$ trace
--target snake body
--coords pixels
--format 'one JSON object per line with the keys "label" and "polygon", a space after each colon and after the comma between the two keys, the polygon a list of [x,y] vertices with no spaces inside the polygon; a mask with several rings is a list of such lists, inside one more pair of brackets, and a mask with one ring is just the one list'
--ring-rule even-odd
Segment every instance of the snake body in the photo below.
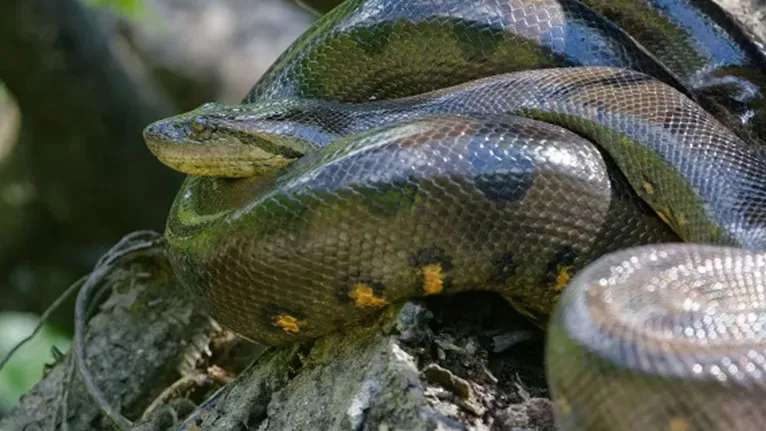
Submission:
{"label": "snake body", "polygon": [[496,74],[538,68],[585,66],[613,66],[644,72],[684,92],[735,130],[766,140],[766,55],[761,42],[743,29],[712,1],[708,0],[387,0],[347,0],[325,15],[289,48],[256,83],[242,102],[247,103],[268,99],[289,97],[338,100],[353,102],[409,96]]}
{"label": "snake body", "polygon": [[181,282],[209,307],[219,322],[250,340],[276,345],[315,338],[375,315],[385,306],[412,297],[476,290],[495,290],[523,312],[545,321],[550,316],[546,366],[562,429],[761,429],[765,419],[766,323],[766,150],[760,139],[762,52],[735,24],[708,2],[660,1],[623,2],[528,0],[422,1],[349,0],[323,17],[280,58],[240,106],[211,105],[150,125],[144,133],[150,149],[166,164],[190,173],[171,209],[166,232],[172,264]]}

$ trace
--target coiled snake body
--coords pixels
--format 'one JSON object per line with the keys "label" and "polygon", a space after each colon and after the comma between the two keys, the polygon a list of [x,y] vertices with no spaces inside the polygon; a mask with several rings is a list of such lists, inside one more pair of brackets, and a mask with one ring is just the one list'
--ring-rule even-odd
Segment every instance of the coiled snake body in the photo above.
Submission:
{"label": "coiled snake body", "polygon": [[711,3],[651,0],[633,2],[493,0],[349,0],[323,17],[277,61],[240,106],[205,105],[189,113],[154,123],[144,132],[148,146],[166,164],[189,174],[170,212],[167,231],[173,268],[184,285],[205,301],[218,321],[247,338],[276,345],[317,337],[379,313],[382,307],[408,298],[473,290],[496,290],[523,312],[546,321],[551,312],[546,366],[562,429],[760,429],[766,418],[766,309],[766,150],[762,138],[764,58],[759,46]]}

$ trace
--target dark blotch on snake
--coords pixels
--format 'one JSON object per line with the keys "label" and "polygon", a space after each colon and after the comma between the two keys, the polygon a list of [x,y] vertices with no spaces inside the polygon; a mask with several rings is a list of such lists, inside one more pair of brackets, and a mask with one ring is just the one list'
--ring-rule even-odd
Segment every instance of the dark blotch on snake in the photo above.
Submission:
{"label": "dark blotch on snake", "polygon": [[[501,203],[515,202],[524,198],[534,181],[535,169],[534,163],[527,157],[519,153],[505,156],[500,158],[492,157],[484,157],[480,159],[472,160],[474,169],[482,173],[475,177],[475,184],[488,200]],[[472,146],[487,144],[483,142],[472,143]],[[480,154],[476,151],[471,151],[471,154]]]}
{"label": "dark blotch on snake", "polygon": [[358,267],[351,267],[336,279],[334,288],[336,300],[340,303],[353,303],[354,299],[349,294],[354,291],[356,285],[362,284],[370,287],[376,296],[383,296],[385,286],[380,282],[373,279],[368,271],[363,271]]}
{"label": "dark blotch on snake", "polygon": [[488,281],[495,284],[505,284],[507,279],[515,274],[518,265],[514,261],[513,252],[504,252],[504,253],[494,256],[492,260],[492,266]]}
{"label": "dark blotch on snake", "polygon": [[402,179],[398,179],[389,183],[378,183],[371,187],[360,188],[355,191],[361,194],[361,201],[372,214],[383,216],[391,216],[402,210],[410,208],[414,202],[419,189],[417,185]]}
{"label": "dark blotch on snake", "polygon": [[250,216],[253,220],[253,225],[256,226],[260,235],[264,235],[277,233],[290,226],[295,230],[299,230],[303,228],[308,221],[310,216],[309,212],[310,208],[305,201],[299,200],[289,195],[278,195],[270,198],[266,204],[255,208]]}
{"label": "dark blotch on snake", "polygon": [[549,284],[554,284],[561,270],[569,266],[573,265],[579,253],[571,246],[566,245],[558,247],[549,261],[547,267],[547,275],[548,279],[545,281]]}
{"label": "dark blotch on snake", "polygon": [[479,32],[469,24],[463,21],[456,21],[452,26],[452,34],[460,50],[462,56],[467,63],[471,63],[484,62],[496,52],[500,44],[503,42],[507,35],[503,29],[485,28]]}
{"label": "dark blotch on snake", "polygon": [[665,120],[662,125],[664,129],[679,133],[685,128],[689,128],[690,126],[688,122],[678,120],[688,116],[688,113],[686,108],[682,106],[670,106],[672,107],[666,108],[666,112],[673,113],[665,118]]}
{"label": "dark blotch on snake", "polygon": [[324,109],[320,107],[304,107],[289,108],[283,111],[278,111],[273,114],[263,116],[262,121],[273,121],[289,123],[296,123],[313,127],[335,133],[346,132],[353,124],[354,120],[350,115],[342,110],[334,109]]}
{"label": "dark blotch on snake", "polygon": [[442,248],[436,247],[429,247],[418,250],[409,260],[410,264],[418,268],[431,264],[439,264],[445,273],[453,268],[452,258]]}

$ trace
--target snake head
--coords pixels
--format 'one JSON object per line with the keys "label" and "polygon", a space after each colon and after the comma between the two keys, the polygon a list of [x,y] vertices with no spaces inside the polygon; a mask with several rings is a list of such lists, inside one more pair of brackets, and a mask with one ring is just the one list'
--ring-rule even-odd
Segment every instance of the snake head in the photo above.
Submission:
{"label": "snake head", "polygon": [[252,105],[226,105],[215,103],[207,103],[189,112],[154,122],[144,129],[143,136],[148,148],[164,164],[176,170],[190,175],[235,178],[251,177],[273,171],[290,163],[315,147],[327,137],[309,133],[298,133],[299,124],[287,122],[280,115],[287,110],[295,111],[295,107],[289,106],[299,101],[268,101]]}

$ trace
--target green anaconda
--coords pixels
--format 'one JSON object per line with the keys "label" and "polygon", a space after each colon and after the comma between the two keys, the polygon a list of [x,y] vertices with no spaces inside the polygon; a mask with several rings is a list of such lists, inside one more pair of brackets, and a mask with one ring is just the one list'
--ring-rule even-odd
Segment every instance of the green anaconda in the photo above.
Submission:
{"label": "green anaconda", "polygon": [[250,340],[277,345],[315,338],[378,314],[383,307],[413,297],[477,290],[496,291],[518,309],[549,324],[546,367],[561,429],[761,429],[766,420],[766,151],[762,138],[764,58],[760,45],[711,2],[671,0],[616,1],[512,0],[348,0],[323,17],[274,64],[240,105],[207,104],[191,112],[153,123],[145,131],[146,144],[162,162],[189,175],[170,211],[166,233],[172,265],[182,284],[204,302],[223,325]]}

